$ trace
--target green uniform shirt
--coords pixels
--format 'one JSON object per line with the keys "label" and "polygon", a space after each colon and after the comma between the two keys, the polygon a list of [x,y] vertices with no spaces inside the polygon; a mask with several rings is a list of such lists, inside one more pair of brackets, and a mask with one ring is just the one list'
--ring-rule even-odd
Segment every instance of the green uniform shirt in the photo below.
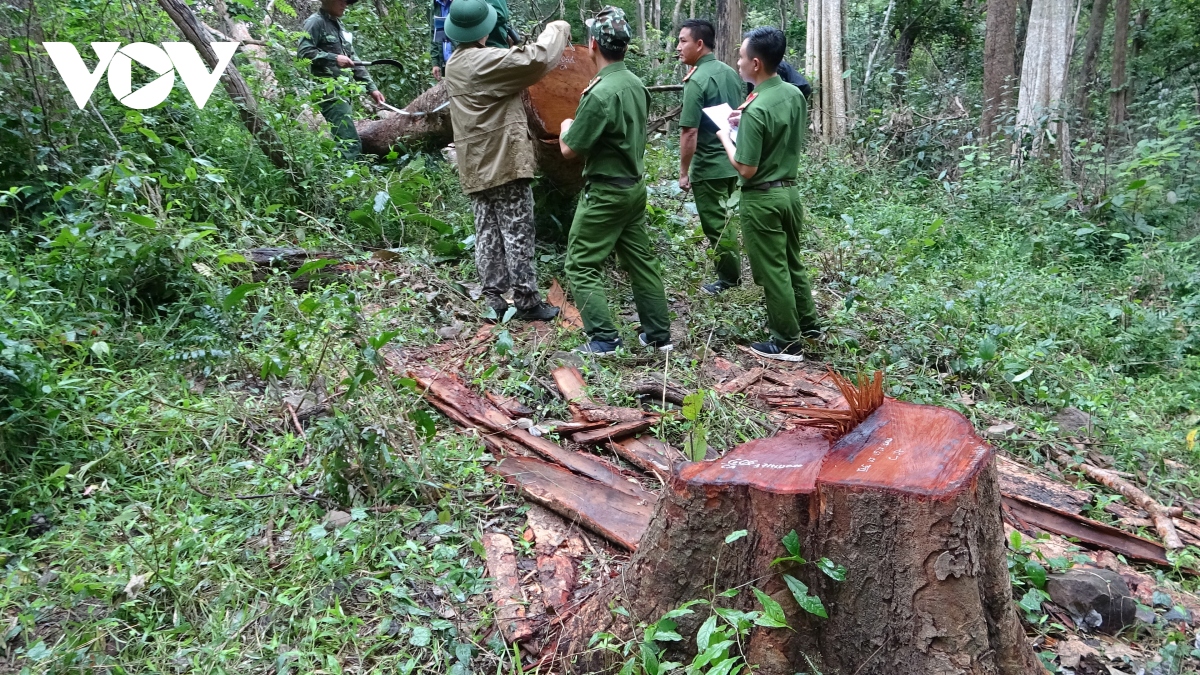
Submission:
{"label": "green uniform shirt", "polygon": [[777,74],[758,86],[742,107],[742,113],[737,132],[735,160],[744,165],[757,167],[757,171],[751,179],[742,181],[743,187],[781,180],[795,180],[797,176],[799,159],[807,128],[807,108],[805,99],[796,87],[782,81]]}
{"label": "green uniform shirt", "polygon": [[644,172],[644,158],[647,134],[646,127],[651,96],[640,79],[628,70],[623,61],[604,67],[585,91],[579,104],[575,120],[561,140],[572,150],[585,157],[584,177],[588,179],[599,177],[641,179]]}
{"label": "green uniform shirt", "polygon": [[[343,74],[343,69],[337,66],[337,55],[344,55],[353,60],[359,60],[354,50],[352,34],[345,28],[340,20],[332,17],[322,9],[312,15],[305,21],[303,29],[306,34],[300,39],[296,57],[309,59],[311,63],[311,71],[314,76],[336,78]],[[364,82],[368,91],[374,91],[378,89],[364,66],[351,68],[355,79]]]}
{"label": "green uniform shirt", "polygon": [[690,166],[689,174],[692,181],[698,181],[733,177],[738,174],[728,160],[725,150],[716,136],[717,126],[701,109],[725,103],[736,107],[744,98],[744,85],[735,70],[710,53],[701,57],[685,79],[680,126],[686,128],[698,128],[696,151]]}

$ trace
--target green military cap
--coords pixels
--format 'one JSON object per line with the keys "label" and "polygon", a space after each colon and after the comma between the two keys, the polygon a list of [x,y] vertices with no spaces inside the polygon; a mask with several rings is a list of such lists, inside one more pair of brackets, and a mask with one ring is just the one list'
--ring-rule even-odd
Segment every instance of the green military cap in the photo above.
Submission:
{"label": "green military cap", "polygon": [[623,10],[610,5],[603,8],[594,19],[586,20],[589,36],[597,41],[599,45],[607,49],[619,49],[627,45],[633,37]]}
{"label": "green military cap", "polygon": [[466,43],[475,42],[489,34],[496,25],[498,18],[495,8],[484,0],[454,0],[451,6],[445,26],[445,33],[451,40],[457,43]]}

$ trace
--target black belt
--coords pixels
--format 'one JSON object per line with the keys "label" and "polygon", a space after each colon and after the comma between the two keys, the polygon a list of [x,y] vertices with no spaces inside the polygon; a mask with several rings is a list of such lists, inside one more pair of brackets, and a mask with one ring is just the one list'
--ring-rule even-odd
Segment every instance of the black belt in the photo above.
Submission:
{"label": "black belt", "polygon": [[770,189],[778,187],[789,187],[797,185],[795,180],[778,180],[758,184],[750,186],[743,186],[742,190],[760,190],[764,191]]}
{"label": "black belt", "polygon": [[592,176],[587,179],[590,182],[595,182],[609,184],[623,188],[633,187],[639,183],[641,179],[611,177],[603,176]]}

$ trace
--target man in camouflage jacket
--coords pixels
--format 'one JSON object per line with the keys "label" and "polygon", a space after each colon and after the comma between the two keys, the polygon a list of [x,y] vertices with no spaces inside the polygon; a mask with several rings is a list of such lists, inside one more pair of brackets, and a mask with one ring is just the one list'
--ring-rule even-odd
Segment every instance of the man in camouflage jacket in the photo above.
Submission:
{"label": "man in camouflage jacket", "polygon": [[476,230],[475,254],[485,299],[498,320],[509,310],[503,294],[512,289],[518,319],[547,320],[556,316],[559,310],[544,303],[537,288],[534,261],[534,227],[531,182],[536,167],[535,148],[520,92],[537,82],[557,66],[570,37],[570,25],[564,21],[552,21],[535,42],[503,49],[487,46],[488,37],[498,21],[496,9],[484,0],[454,0],[444,28],[447,36],[457,45],[447,65],[444,80],[448,96],[462,190],[472,198]]}
{"label": "man in camouflage jacket", "polygon": [[[353,66],[353,62],[358,60],[353,44],[353,35],[342,25],[341,18],[350,4],[354,4],[358,0],[322,0],[320,9],[306,20],[304,26],[305,35],[300,39],[296,57],[311,60],[311,74],[321,78],[336,79],[343,75],[342,68],[351,68],[355,79],[364,83],[372,98],[380,105],[386,101],[364,66]],[[344,159],[356,159],[361,153],[361,141],[355,128],[349,103],[331,91],[319,104],[322,114],[331,127],[332,133],[338,141],[339,152]]]}

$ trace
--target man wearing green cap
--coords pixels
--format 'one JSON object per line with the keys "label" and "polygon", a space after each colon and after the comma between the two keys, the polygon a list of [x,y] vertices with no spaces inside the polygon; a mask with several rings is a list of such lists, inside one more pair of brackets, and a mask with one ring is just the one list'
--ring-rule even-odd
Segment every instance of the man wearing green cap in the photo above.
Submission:
{"label": "man wearing green cap", "polygon": [[558,314],[558,309],[543,302],[536,285],[534,261],[534,225],[531,183],[536,166],[535,147],[520,93],[556,67],[570,38],[570,25],[564,21],[551,22],[534,43],[502,49],[485,45],[498,20],[495,8],[483,0],[454,0],[445,23],[445,33],[457,46],[447,64],[444,80],[448,96],[461,187],[472,199],[476,230],[475,251],[485,302],[499,320],[509,309],[503,294],[512,289],[518,319],[549,320]]}
{"label": "man wearing green cap", "polygon": [[796,186],[799,158],[808,121],[806,100],[798,88],[782,81],[776,72],[786,50],[786,36],[775,27],[762,27],[748,31],[739,51],[738,69],[742,79],[755,85],[755,90],[729,118],[738,131],[736,148],[725,129],[717,132],[729,160],[742,178],[740,213],[744,241],[755,282],[763,287],[771,341],[751,344],[752,351],[763,358],[790,361],[802,361],[801,339],[819,336],[820,325],[801,251],[799,232],[803,222],[802,207]]}
{"label": "man wearing green cap", "polygon": [[702,109],[723,104],[737,106],[744,97],[744,85],[734,69],[714,57],[715,31],[711,23],[702,19],[688,19],[681,24],[676,51],[681,61],[691,67],[683,79],[683,103],[680,118],[680,189],[693,190],[696,208],[702,229],[716,255],[715,268],[717,279],[700,287],[703,292],[714,295],[739,284],[741,273],[741,258],[737,240],[737,229],[731,214],[722,202],[727,202],[737,187],[737,172],[729,163],[724,150],[715,134],[717,127]]}
{"label": "man wearing green cap", "polygon": [[559,147],[567,159],[583,155],[585,183],[569,233],[565,271],[590,341],[577,351],[599,355],[614,353],[622,342],[612,318],[604,287],[603,263],[614,250],[623,269],[628,273],[643,331],[639,336],[640,344],[666,350],[671,347],[670,318],[659,263],[655,257],[645,226],[647,192],[643,176],[646,130],[650,96],[641,80],[626,68],[624,57],[632,34],[622,9],[607,5],[588,25],[589,51],[599,73],[584,91],[574,119],[564,120]]}
{"label": "man wearing green cap", "polygon": [[[379,104],[385,103],[385,97],[378,89],[365,67],[352,65],[358,58],[354,50],[352,34],[342,25],[341,18],[350,4],[355,4],[358,0],[321,0],[321,8],[304,22],[304,35],[299,41],[297,57],[311,60],[311,71],[314,76],[335,80],[343,74],[342,68],[351,68],[355,79],[364,83],[372,98]],[[333,88],[328,86],[329,94],[319,104],[322,114],[331,127],[333,135],[338,139],[339,153],[343,158],[353,160],[361,154],[361,142],[353,122],[350,104],[333,92]]]}

